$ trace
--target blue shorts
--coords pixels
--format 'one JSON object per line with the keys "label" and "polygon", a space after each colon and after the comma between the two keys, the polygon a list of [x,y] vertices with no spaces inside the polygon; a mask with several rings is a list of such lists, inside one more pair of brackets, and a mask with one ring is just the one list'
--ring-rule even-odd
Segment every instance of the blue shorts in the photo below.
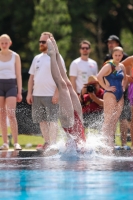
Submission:
{"label": "blue shorts", "polygon": [[0,96],[5,97],[5,98],[13,96],[16,97],[17,95],[17,84],[16,79],[0,79]]}

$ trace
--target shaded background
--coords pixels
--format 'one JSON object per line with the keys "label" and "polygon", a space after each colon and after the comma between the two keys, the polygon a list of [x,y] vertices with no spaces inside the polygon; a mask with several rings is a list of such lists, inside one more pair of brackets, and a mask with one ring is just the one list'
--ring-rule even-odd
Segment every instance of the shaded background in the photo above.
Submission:
{"label": "shaded background", "polygon": [[53,33],[56,39],[61,53],[64,58],[66,65],[68,71],[71,61],[79,56],[79,42],[83,39],[88,39],[92,44],[92,49],[90,57],[96,60],[100,69],[102,65],[104,57],[107,51],[105,41],[110,34],[116,34],[120,39],[123,45],[125,52],[129,55],[133,55],[133,0],[109,0],[111,1],[103,0],[34,0],[30,0],[26,1],[18,0],[17,2],[14,0],[0,0],[0,35],[6,33],[10,36],[13,42],[11,49],[15,51],[20,54],[22,62],[22,68],[23,86],[26,90],[27,86],[27,81],[29,76],[28,71],[34,56],[39,53],[38,46],[38,42],[41,32],[45,31],[49,31]]}

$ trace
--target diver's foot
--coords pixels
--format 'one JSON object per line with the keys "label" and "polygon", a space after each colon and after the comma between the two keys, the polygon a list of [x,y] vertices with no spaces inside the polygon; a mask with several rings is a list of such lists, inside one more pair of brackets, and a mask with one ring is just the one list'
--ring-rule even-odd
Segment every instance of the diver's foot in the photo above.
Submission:
{"label": "diver's foot", "polygon": [[47,53],[49,56],[56,55],[55,49],[51,40],[49,39],[47,39],[46,44],[47,42],[47,46],[48,50],[47,48]]}
{"label": "diver's foot", "polygon": [[56,42],[54,38],[52,36],[50,39],[52,42],[55,49],[56,53],[59,53],[58,47]]}

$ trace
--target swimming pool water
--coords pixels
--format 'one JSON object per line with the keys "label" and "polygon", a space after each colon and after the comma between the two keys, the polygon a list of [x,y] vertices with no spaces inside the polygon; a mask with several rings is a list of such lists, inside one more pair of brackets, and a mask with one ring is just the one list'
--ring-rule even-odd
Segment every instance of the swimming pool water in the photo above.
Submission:
{"label": "swimming pool water", "polygon": [[132,200],[133,198],[133,158],[108,158],[90,157],[84,159],[70,160],[62,160],[56,157],[57,158],[52,157],[48,159],[46,158],[39,158],[16,158],[0,159],[0,199],[19,200],[32,200],[36,199],[55,200],[123,200],[121,199]]}
{"label": "swimming pool water", "polygon": [[2,171],[0,174],[0,199],[4,199],[4,198],[12,200],[20,199],[24,200],[25,199],[29,200],[38,199],[43,199],[66,200],[70,199],[71,200],[96,200],[94,199],[108,200],[132,199],[133,191],[133,172],[117,172],[89,171],[67,171],[69,170],[61,171],[57,171],[53,170],[53,171],[47,170],[49,171],[33,170],[18,170],[16,171],[12,170],[10,171]]}

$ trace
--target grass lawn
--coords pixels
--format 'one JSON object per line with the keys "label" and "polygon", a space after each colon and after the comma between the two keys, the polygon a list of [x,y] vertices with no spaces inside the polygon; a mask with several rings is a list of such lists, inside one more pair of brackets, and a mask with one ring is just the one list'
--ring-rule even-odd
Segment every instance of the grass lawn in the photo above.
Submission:
{"label": "grass lawn", "polygon": [[44,140],[42,136],[34,136],[28,135],[30,136],[26,135],[19,135],[18,138],[19,144],[23,147],[21,148],[26,148],[27,143],[28,144],[31,144],[32,146],[28,148],[37,148],[35,147],[39,144],[44,144]]}
{"label": "grass lawn", "polygon": [[[18,138],[18,142],[22,147],[24,149],[35,149],[38,144],[43,144],[44,142],[43,138],[40,136],[26,135],[19,135]],[[2,138],[1,136],[0,139],[0,145],[3,143]],[[13,146],[13,142],[11,138],[11,143],[10,147],[12,148]],[[28,147],[26,147],[27,144],[31,145]]]}
{"label": "grass lawn", "polygon": [[[39,144],[44,144],[44,140],[42,136],[40,135],[31,135],[19,134],[18,137],[18,143],[21,145],[22,149],[36,149],[36,146]],[[65,137],[64,131],[63,130],[60,126],[60,122],[59,124],[59,131],[58,136],[59,138],[64,137]],[[11,139],[10,141],[9,139],[10,148],[13,148],[13,139]],[[3,143],[2,136],[1,138],[0,136],[0,147]],[[8,135],[10,135],[11,131],[9,126],[8,131]],[[0,135],[1,135],[1,131],[0,130]],[[29,148],[28,146],[29,144]],[[57,139],[58,141],[58,138]]]}
{"label": "grass lawn", "polygon": [[[23,149],[35,149],[38,144],[43,144],[44,142],[44,140],[42,136],[29,135],[25,135],[22,134],[18,135],[18,141],[20,145],[21,145]],[[119,123],[117,126],[115,137],[115,145],[119,145],[119,146],[121,145],[121,141],[120,134]],[[2,138],[1,136],[0,139],[0,146],[3,143]],[[12,146],[13,142],[11,139],[11,143],[10,147],[12,148],[13,146],[13,144]],[[127,145],[131,146],[131,142],[127,142]],[[62,133],[63,132],[59,133],[59,137],[60,137]],[[92,132],[93,135],[94,130],[90,131]],[[27,147],[27,144],[29,144],[29,147]],[[10,129],[8,131],[10,134]]]}

